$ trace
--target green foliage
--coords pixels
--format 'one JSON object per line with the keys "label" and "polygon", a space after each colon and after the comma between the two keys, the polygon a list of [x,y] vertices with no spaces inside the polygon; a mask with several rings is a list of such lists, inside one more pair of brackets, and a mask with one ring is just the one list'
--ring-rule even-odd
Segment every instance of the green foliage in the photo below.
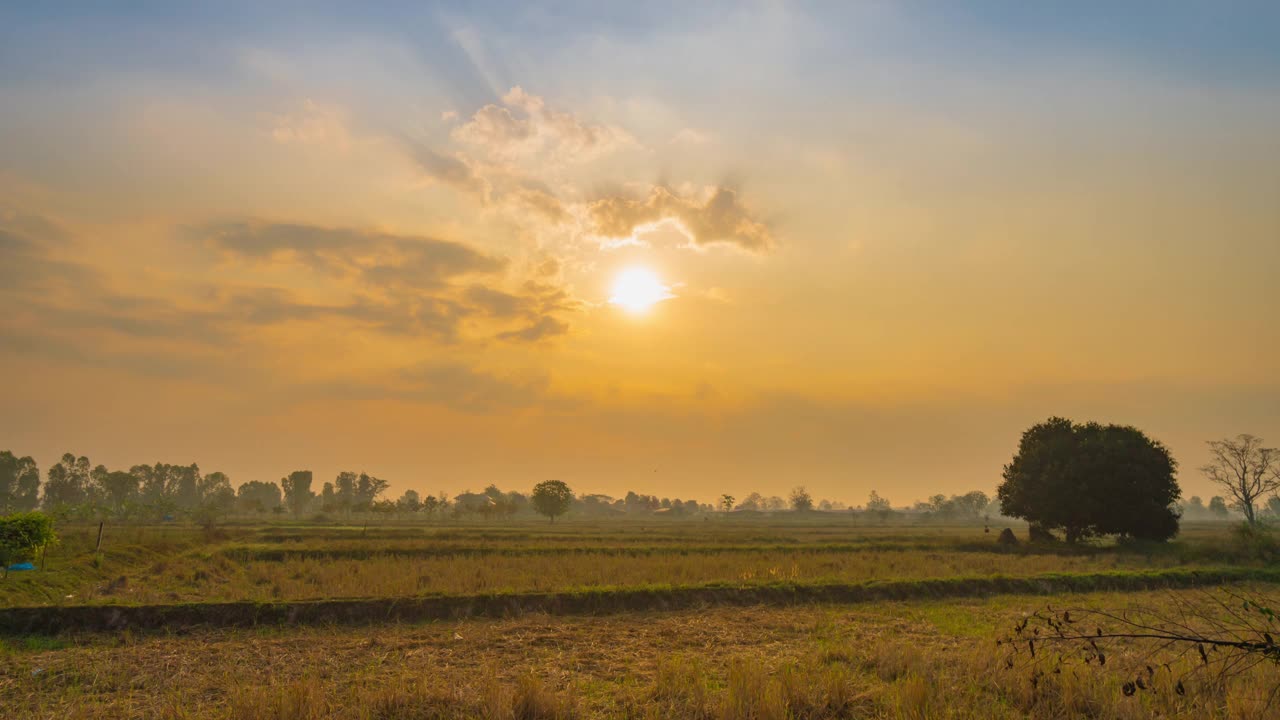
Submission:
{"label": "green foliage", "polygon": [[572,504],[574,497],[572,491],[564,482],[557,480],[549,480],[540,483],[534,487],[531,497],[534,508],[538,513],[548,517],[553,522],[556,517],[565,513]]}
{"label": "green foliage", "polygon": [[1177,465],[1163,445],[1130,426],[1073,423],[1064,418],[1052,418],[1025,431],[1014,459],[1004,468],[1004,480],[997,492],[1004,514],[1025,519],[1042,528],[1064,530],[1069,543],[1094,535],[1119,535],[1151,540],[1166,540],[1177,534],[1179,514],[1173,505],[1181,494],[1173,474]]}
{"label": "green foliage", "polygon": [[0,517],[0,564],[6,569],[11,563],[31,560],[39,550],[57,541],[52,518],[44,513],[32,511]]}

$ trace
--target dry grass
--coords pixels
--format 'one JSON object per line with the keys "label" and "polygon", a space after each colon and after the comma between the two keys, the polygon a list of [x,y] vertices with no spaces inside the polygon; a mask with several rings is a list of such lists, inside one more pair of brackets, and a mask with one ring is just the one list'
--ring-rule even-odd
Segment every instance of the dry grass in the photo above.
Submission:
{"label": "dry grass", "polygon": [[17,575],[0,585],[0,606],[57,604],[299,600],[341,597],[401,597],[428,594],[454,595],[514,591],[548,591],[611,587],[698,585],[713,582],[741,585],[976,577],[1221,566],[1223,555],[1214,550],[1226,537],[1223,529],[1197,531],[1185,544],[1152,550],[1103,547],[1006,552],[996,549],[992,536],[975,527],[856,527],[834,522],[797,525],[687,520],[683,522],[491,526],[439,528],[340,528],[306,527],[231,528],[214,540],[181,528],[109,528],[104,552],[95,558],[91,550],[96,527],[70,528],[45,572]]}
{"label": "dry grass", "polygon": [[[1158,677],[1156,690],[1127,699],[1119,690],[1128,668],[1148,660],[1143,647],[1115,647],[1107,670],[1075,663],[1032,680],[1031,668],[1005,668],[1006,655],[993,638],[1044,599],[1001,598],[985,601],[888,603],[854,608],[728,609],[570,619],[539,617],[355,630],[315,628],[266,631],[207,631],[186,636],[92,637],[69,641],[69,646],[8,651],[0,668],[0,702],[9,717],[145,718],[164,717],[294,720],[325,717],[358,718],[809,718],[868,717],[901,718],[1134,718],[1160,716],[1195,718],[1263,718],[1259,693],[1278,681],[1275,666],[1260,667],[1222,687],[1192,681],[1184,697],[1172,692],[1169,679]],[[1168,602],[1167,593],[1057,597],[1051,602],[1110,607]]]}

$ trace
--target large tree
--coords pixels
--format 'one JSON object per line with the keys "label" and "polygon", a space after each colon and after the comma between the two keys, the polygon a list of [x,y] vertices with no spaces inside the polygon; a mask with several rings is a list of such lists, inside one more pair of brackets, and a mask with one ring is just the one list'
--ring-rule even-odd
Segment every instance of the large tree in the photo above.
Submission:
{"label": "large tree", "polygon": [[1069,420],[1055,417],[1024,431],[1015,457],[1004,469],[1004,480],[997,493],[1004,514],[1025,519],[1038,529],[1061,529],[1072,544],[1088,536],[1110,534],[1164,541],[1177,533],[1179,516],[1174,504],[1181,494],[1174,476],[1177,465],[1164,446],[1131,426],[1073,423]]}
{"label": "large tree", "polygon": [[564,482],[557,480],[549,480],[540,483],[534,487],[531,497],[532,504],[538,513],[548,517],[553,524],[556,517],[565,513],[572,504],[574,497],[572,491]]}
{"label": "large tree", "polygon": [[1275,448],[1264,447],[1263,439],[1247,434],[1240,434],[1237,438],[1209,441],[1211,461],[1201,468],[1201,472],[1212,482],[1224,490],[1232,501],[1232,505],[1243,512],[1248,523],[1256,524],[1256,506],[1265,500],[1266,496],[1280,492],[1280,452]]}
{"label": "large tree", "polygon": [[295,471],[281,480],[285,503],[295,515],[304,512],[314,499],[315,495],[311,488],[313,476],[312,471]]}
{"label": "large tree", "polygon": [[0,452],[0,513],[16,511],[31,511],[37,506],[40,481],[39,469],[34,459],[30,456],[18,457],[8,450]]}

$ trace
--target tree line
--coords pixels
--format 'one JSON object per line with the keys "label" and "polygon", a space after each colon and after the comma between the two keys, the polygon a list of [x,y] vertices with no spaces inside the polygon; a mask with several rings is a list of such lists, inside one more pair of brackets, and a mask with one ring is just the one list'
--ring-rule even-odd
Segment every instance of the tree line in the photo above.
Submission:
{"label": "tree line", "polygon": [[[1205,503],[1197,496],[1183,503],[1175,476],[1177,464],[1165,447],[1132,426],[1077,423],[1061,418],[1052,418],[1025,431],[994,498],[979,490],[948,497],[940,494],[898,509],[873,490],[865,505],[856,508],[828,500],[815,500],[803,485],[794,489],[786,499],[752,492],[740,500],[724,493],[715,505],[633,492],[619,498],[601,494],[574,495],[563,482],[553,487],[566,498],[562,511],[602,517],[641,513],[680,515],[712,512],[855,511],[883,521],[904,513],[923,520],[968,520],[1004,516],[1026,519],[1036,532],[1062,531],[1070,543],[1095,535],[1113,534],[1160,540],[1174,536],[1180,519],[1227,519],[1234,509],[1251,524],[1280,516],[1280,452],[1250,434],[1209,442],[1211,461],[1199,469],[1205,478],[1224,492]],[[427,516],[502,518],[541,511],[534,492],[502,491],[494,484],[477,493],[423,495],[409,488],[397,499],[384,498],[389,482],[364,472],[345,471],[316,488],[311,470],[293,471],[277,482],[248,481],[235,488],[223,472],[202,473],[197,463],[139,465],[117,471],[68,452],[42,475],[34,458],[0,450],[0,514],[41,509],[57,518],[145,520],[171,519],[180,515],[209,523],[232,513],[343,514],[370,512]]]}

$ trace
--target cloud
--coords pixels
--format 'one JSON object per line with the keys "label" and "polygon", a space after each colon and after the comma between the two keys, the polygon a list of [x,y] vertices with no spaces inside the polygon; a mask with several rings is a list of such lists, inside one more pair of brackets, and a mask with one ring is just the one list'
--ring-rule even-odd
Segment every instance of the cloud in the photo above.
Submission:
{"label": "cloud", "polygon": [[410,140],[405,140],[411,158],[427,177],[465,192],[479,195],[482,200],[488,197],[488,184],[476,174],[470,165],[458,157],[439,153],[424,145]]}
{"label": "cloud", "polygon": [[468,121],[455,128],[452,134],[454,140],[477,147],[494,157],[511,158],[526,158],[537,156],[560,162],[581,162],[597,158],[635,144],[634,138],[627,132],[614,126],[588,123],[571,113],[552,109],[541,96],[529,94],[517,85],[501,98],[502,105],[488,104],[476,111]]}
{"label": "cloud", "polygon": [[588,205],[588,213],[596,233],[616,241],[632,238],[638,228],[668,220],[677,220],[693,246],[728,244],[753,252],[762,252],[773,248],[774,241],[770,230],[745,207],[736,191],[722,187],[710,188],[699,196],[684,196],[665,186],[655,186],[646,198],[638,199],[617,196],[600,199]]}
{"label": "cloud", "polygon": [[531,343],[566,334],[569,329],[569,325],[550,316],[543,316],[531,325],[515,330],[499,333],[496,338],[507,341]]}
{"label": "cloud", "polygon": [[[82,257],[80,244],[51,221],[0,213],[0,302],[7,310],[0,318],[0,341],[16,343],[12,351],[34,357],[51,357],[63,364],[189,377],[194,380],[223,382],[236,373],[241,381],[268,380],[273,357],[293,352],[292,343],[331,337],[354,330],[373,333],[406,349],[403,357],[415,357],[425,341],[461,351],[497,340],[526,343],[566,334],[569,326],[563,317],[580,307],[564,288],[545,282],[519,282],[507,277],[508,261],[456,243],[423,237],[286,223],[222,222],[182,229],[179,233],[231,260],[252,265],[257,285],[228,280],[225,270],[205,278],[185,276],[177,286],[124,280],[108,267],[59,257]],[[236,372],[212,371],[233,364]],[[161,277],[166,270],[160,266],[150,277]],[[287,329],[286,336],[261,329]]]}
{"label": "cloud", "polygon": [[89,286],[97,286],[100,282],[98,275],[82,263],[61,259],[58,254],[68,251],[69,236],[59,224],[41,216],[0,211],[0,293],[31,292],[50,294],[70,292]]}
{"label": "cloud", "polygon": [[242,221],[210,224],[193,228],[189,231],[192,236],[229,258],[242,261],[296,264],[355,279],[374,287],[419,289],[440,287],[453,279],[472,274],[496,274],[506,269],[507,261],[456,242],[418,236],[396,235],[382,232],[297,224]]}

